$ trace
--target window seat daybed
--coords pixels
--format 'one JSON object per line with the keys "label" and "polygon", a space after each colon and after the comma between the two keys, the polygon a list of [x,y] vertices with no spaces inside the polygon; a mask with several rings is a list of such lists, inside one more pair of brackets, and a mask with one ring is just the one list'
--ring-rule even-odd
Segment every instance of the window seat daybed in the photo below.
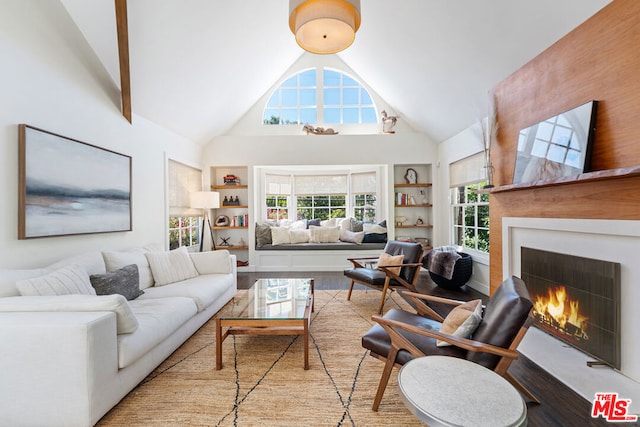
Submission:
{"label": "window seat daybed", "polygon": [[336,250],[347,250],[351,251],[370,250],[383,250],[386,243],[364,243],[360,244],[345,242],[338,242],[336,243],[306,243],[284,244],[276,245],[270,244],[266,244],[261,247],[256,247],[256,251],[276,251],[299,250],[306,251],[311,250],[315,251]]}

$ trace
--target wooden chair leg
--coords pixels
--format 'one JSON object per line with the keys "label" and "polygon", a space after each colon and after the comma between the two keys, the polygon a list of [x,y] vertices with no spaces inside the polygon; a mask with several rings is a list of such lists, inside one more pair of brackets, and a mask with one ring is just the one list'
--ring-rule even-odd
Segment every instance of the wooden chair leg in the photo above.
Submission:
{"label": "wooden chair leg", "polygon": [[355,281],[353,279],[350,284],[349,290],[348,291],[347,300],[350,301],[351,296]]}
{"label": "wooden chair leg", "polygon": [[395,364],[396,355],[398,354],[398,349],[392,347],[389,351],[385,365],[374,400],[372,407],[372,411],[378,411],[379,406]]}
{"label": "wooden chair leg", "polygon": [[537,404],[540,404],[539,400],[523,385],[509,373],[504,373],[503,376],[506,379],[517,389],[526,397],[531,401]]}
{"label": "wooden chair leg", "polygon": [[383,308],[385,303],[387,291],[388,291],[388,287],[390,280],[387,276],[384,286],[382,290],[382,294],[380,304],[378,310],[378,314],[382,315]]}

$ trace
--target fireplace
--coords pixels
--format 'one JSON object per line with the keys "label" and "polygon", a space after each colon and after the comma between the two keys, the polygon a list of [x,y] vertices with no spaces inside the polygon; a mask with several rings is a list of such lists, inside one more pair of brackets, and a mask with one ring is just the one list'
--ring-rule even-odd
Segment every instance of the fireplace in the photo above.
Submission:
{"label": "fireplace", "polygon": [[621,366],[621,343],[620,322],[621,268],[620,263],[594,259],[530,248],[522,246],[521,251],[521,276],[527,285],[534,307],[534,325],[552,335],[597,359],[596,363],[604,363],[619,370]]}

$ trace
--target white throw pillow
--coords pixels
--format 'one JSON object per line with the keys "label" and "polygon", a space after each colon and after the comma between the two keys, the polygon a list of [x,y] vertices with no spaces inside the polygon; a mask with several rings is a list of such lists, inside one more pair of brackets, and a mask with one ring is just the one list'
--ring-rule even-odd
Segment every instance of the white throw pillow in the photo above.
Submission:
{"label": "white throw pillow", "polygon": [[349,231],[353,231],[352,226],[352,220],[354,220],[356,219],[352,217],[348,217],[343,219],[342,219],[339,224],[341,230]]}
{"label": "white throw pillow", "polygon": [[297,220],[290,224],[290,228],[293,229],[306,229],[307,227],[307,220]]}
{"label": "white throw pillow", "polygon": [[340,241],[351,243],[361,244],[363,242],[364,236],[364,231],[359,232],[355,232],[344,229],[340,229]]}
{"label": "white throw pillow", "polygon": [[321,221],[320,225],[323,227],[333,227],[337,226],[337,220],[336,218],[332,218],[330,219]]}
{"label": "white throw pillow", "polygon": [[290,242],[295,244],[300,243],[308,243],[310,239],[310,233],[308,229],[293,229],[293,228],[289,230],[290,240]]}
{"label": "white throw pillow", "polygon": [[310,226],[310,242],[315,243],[335,243],[340,241],[340,227],[336,226],[332,227],[324,227]]}
{"label": "white throw pillow", "polygon": [[195,267],[187,250],[184,246],[170,251],[154,252],[149,252],[145,253],[151,269],[155,282],[155,286],[160,286],[184,280],[198,276],[198,272]]}
{"label": "white throw pillow", "polygon": [[230,254],[228,250],[215,250],[217,251],[199,252],[190,253],[191,260],[192,260],[196,269],[200,275],[207,274],[227,274],[231,273]]}
{"label": "white throw pillow", "polygon": [[95,289],[91,285],[88,273],[81,267],[77,265],[71,265],[59,269],[46,275],[34,278],[22,280],[16,283],[21,295],[26,296],[50,296],[76,294],[91,295],[96,295]]}
{"label": "white throw pillow", "polygon": [[287,244],[291,243],[289,231],[291,229],[288,227],[271,227],[272,241],[272,245],[278,245]]}
{"label": "white throw pillow", "polygon": [[0,298],[0,312],[92,312],[111,311],[116,314],[117,330],[117,334],[129,333],[134,332],[138,327],[138,321],[126,299],[123,295],[117,294],[99,296],[93,295],[72,295],[50,296],[24,296],[18,297]]}
{"label": "white throw pillow", "polygon": [[153,286],[154,280],[149,263],[145,255],[146,250],[142,248],[136,248],[131,250],[121,251],[104,251],[102,252],[107,272],[112,272],[120,269],[128,265],[135,264],[138,266],[139,278],[139,285],[142,290]]}
{"label": "white throw pillow", "polygon": [[365,234],[375,233],[376,234],[385,233],[387,232],[387,228],[375,223],[363,223],[363,230]]}

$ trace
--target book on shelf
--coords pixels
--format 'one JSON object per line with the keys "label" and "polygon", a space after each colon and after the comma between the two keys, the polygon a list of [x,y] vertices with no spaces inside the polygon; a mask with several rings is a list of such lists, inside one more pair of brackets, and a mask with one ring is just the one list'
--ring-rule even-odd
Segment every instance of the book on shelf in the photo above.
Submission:
{"label": "book on shelf", "polygon": [[416,205],[415,200],[413,195],[405,193],[400,192],[396,192],[395,197],[396,205]]}

